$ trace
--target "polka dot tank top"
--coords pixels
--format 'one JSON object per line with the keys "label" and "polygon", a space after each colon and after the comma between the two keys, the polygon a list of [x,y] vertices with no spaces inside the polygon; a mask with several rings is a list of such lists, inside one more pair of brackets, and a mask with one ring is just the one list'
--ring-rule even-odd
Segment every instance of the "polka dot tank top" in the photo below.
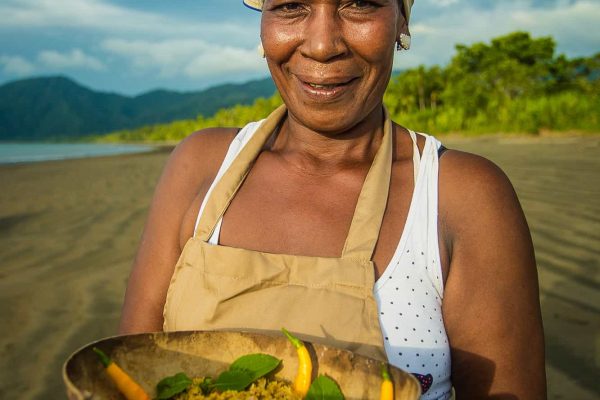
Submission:
{"label": "polka dot tank top", "polygon": [[[410,131],[413,142],[413,158],[415,178],[415,186],[404,230],[395,253],[390,263],[375,285],[374,294],[379,310],[379,317],[387,356],[390,363],[415,375],[422,387],[422,399],[451,399],[450,364],[450,352],[441,312],[443,289],[437,231],[438,150],[442,144],[431,136],[425,135],[426,140],[422,155],[420,155],[416,143],[416,134]],[[232,142],[217,175],[205,197],[196,221],[197,225],[206,201],[214,187],[259,126],[262,121],[250,123],[241,130]],[[221,218],[208,242],[218,244],[222,222]]]}
{"label": "polka dot tank top", "polygon": [[413,143],[413,160],[415,172],[415,186],[404,230],[393,258],[381,277],[377,281],[374,288],[374,295],[378,304],[380,324],[384,338],[385,350],[390,363],[414,374],[422,385],[422,399],[451,399],[450,362],[450,351],[442,316],[443,285],[439,251],[437,218],[438,212],[438,151],[441,145],[439,141],[425,134],[426,142],[421,156],[416,145],[416,134],[411,132]]}

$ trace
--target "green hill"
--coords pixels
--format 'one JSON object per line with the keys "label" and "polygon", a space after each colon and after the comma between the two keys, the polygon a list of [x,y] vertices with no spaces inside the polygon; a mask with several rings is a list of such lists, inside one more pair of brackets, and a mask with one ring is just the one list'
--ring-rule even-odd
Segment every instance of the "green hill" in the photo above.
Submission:
{"label": "green hill", "polygon": [[0,86],[0,140],[30,140],[71,139],[94,133],[103,133],[121,129],[129,129],[150,124],[165,123],[182,119],[195,118],[199,115],[212,116],[217,110],[239,104],[251,104],[256,98],[271,96],[275,90],[274,84],[270,78],[239,84],[228,84],[216,86],[202,91],[184,93],[164,90],[157,90],[133,97],[110,93],[98,92],[82,86],[67,77],[42,77],[11,82]]}

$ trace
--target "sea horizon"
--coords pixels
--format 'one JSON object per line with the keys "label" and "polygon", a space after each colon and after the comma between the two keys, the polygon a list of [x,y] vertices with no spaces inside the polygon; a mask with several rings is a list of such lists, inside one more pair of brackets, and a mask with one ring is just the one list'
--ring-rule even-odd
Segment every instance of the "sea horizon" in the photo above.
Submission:
{"label": "sea horizon", "polygon": [[13,164],[42,162],[47,161],[55,161],[71,159],[86,158],[126,154],[140,153],[151,151],[157,147],[155,145],[125,144],[81,143],[58,143],[36,142],[0,142],[0,165]]}

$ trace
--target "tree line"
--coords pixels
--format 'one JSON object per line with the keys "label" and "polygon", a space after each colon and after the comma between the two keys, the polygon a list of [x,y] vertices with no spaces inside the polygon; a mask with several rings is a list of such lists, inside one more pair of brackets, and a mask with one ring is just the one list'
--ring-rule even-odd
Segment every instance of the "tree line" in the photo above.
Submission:
{"label": "tree line", "polygon": [[[526,133],[537,134],[545,130],[600,132],[600,53],[587,57],[569,59],[563,55],[556,55],[556,42],[550,37],[532,38],[527,32],[515,32],[494,39],[489,43],[476,43],[470,46],[457,45],[455,54],[447,66],[419,67],[402,71],[391,79],[384,97],[384,102],[396,122],[415,130],[435,134],[455,132],[468,134],[499,133]],[[251,121],[262,119],[283,102],[277,93],[271,97],[258,99],[251,105],[221,109],[211,117],[199,116],[195,119],[114,132],[95,138],[102,141],[177,141],[200,129],[217,126],[242,126]]]}
{"label": "tree line", "polygon": [[385,97],[385,102],[396,121],[409,127],[426,132],[471,132],[475,133],[500,132],[538,133],[544,129],[557,131],[570,130],[598,131],[600,127],[600,53],[588,58],[569,59],[563,55],[555,55],[556,44],[551,37],[533,38],[526,32],[516,32],[492,40],[489,44],[477,43],[470,46],[458,45],[454,56],[445,68],[437,66],[428,68],[423,66],[405,71],[390,81]]}

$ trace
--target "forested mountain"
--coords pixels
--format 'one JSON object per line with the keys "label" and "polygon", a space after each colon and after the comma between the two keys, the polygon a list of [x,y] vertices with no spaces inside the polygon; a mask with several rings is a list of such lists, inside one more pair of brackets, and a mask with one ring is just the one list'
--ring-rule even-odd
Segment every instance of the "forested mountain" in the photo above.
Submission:
{"label": "forested mountain", "polygon": [[36,140],[74,138],[83,135],[106,132],[183,119],[195,118],[199,115],[210,116],[220,109],[238,104],[249,104],[259,97],[270,97],[276,90],[270,78],[248,82],[243,84],[228,84],[217,86],[201,91],[184,93],[164,90],[157,90],[133,97],[93,91],[65,77],[47,77],[16,81],[0,86],[0,140]]}

